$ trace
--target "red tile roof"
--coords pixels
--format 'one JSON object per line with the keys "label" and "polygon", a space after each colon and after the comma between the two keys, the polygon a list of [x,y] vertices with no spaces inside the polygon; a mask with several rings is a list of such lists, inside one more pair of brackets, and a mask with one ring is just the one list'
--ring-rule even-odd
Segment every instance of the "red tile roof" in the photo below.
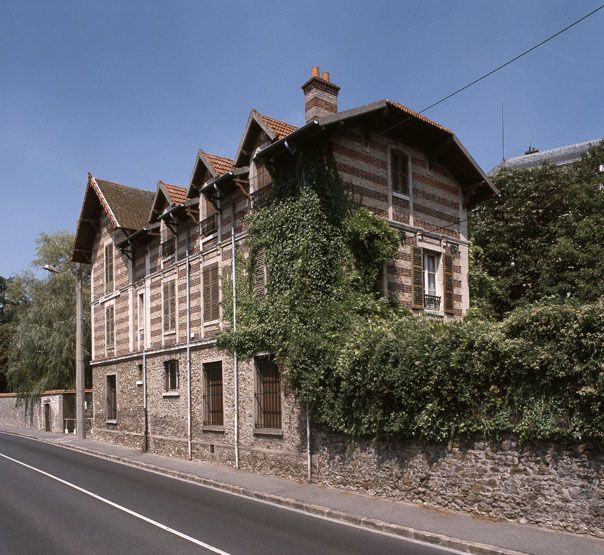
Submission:
{"label": "red tile roof", "polygon": [[222,175],[232,169],[234,162],[231,158],[225,157],[209,153],[202,150],[201,151],[208,160],[212,165],[215,171],[218,175]]}
{"label": "red tile roof", "polygon": [[425,116],[397,102],[389,100],[386,100],[387,104],[392,107],[403,112],[408,115],[423,121],[428,124],[438,128],[449,133],[454,134],[451,130],[445,127]]}
{"label": "red tile roof", "polygon": [[151,208],[155,195],[153,192],[133,187],[127,186],[114,182],[92,177],[93,181],[98,187],[103,197],[103,199],[99,199],[102,204],[105,199],[109,209],[114,216],[118,227],[135,230],[141,228],[147,223],[149,211]]}
{"label": "red tile roof", "polygon": [[269,128],[275,133],[277,139],[281,139],[287,136],[299,128],[294,125],[288,123],[271,117],[258,112],[258,114]]}
{"label": "red tile roof", "polygon": [[160,181],[163,186],[170,197],[169,200],[172,204],[180,204],[185,202],[187,197],[187,191],[185,188],[175,185]]}

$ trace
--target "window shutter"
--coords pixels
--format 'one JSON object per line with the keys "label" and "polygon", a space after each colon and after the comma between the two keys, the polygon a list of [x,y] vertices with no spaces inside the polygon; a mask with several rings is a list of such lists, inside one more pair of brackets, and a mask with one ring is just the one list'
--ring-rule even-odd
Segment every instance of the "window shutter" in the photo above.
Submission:
{"label": "window shutter", "polygon": [[259,250],[256,254],[255,258],[254,275],[254,289],[258,295],[262,296],[266,293],[265,271],[266,261],[265,254],[264,250]]}
{"label": "window shutter", "polygon": [[219,319],[219,275],[218,266],[217,264],[213,266],[211,274],[211,283],[212,319],[215,320]]}
{"label": "window shutter", "polygon": [[176,329],[176,282],[172,281],[169,285],[169,289],[170,295],[169,297],[170,301],[170,329],[172,330]]}
{"label": "window shutter", "polygon": [[412,262],[413,267],[412,270],[412,286],[413,308],[423,309],[424,305],[424,279],[423,256],[423,250],[421,247],[411,246]]}
{"label": "window shutter", "polygon": [[203,299],[204,321],[208,321],[212,320],[211,313],[211,298],[210,267],[205,267],[203,270]]}
{"label": "window shutter", "polygon": [[399,167],[400,161],[400,156],[398,152],[393,150],[391,153],[391,178],[392,190],[396,192],[400,192],[401,175]]}
{"label": "window shutter", "polygon": [[168,296],[169,298],[168,284],[164,282],[163,287],[163,327],[164,331],[169,331],[169,301]]}
{"label": "window shutter", "polygon": [[444,254],[444,310],[446,314],[454,314],[454,302],[453,295],[454,297],[453,278],[453,256],[449,254]]}

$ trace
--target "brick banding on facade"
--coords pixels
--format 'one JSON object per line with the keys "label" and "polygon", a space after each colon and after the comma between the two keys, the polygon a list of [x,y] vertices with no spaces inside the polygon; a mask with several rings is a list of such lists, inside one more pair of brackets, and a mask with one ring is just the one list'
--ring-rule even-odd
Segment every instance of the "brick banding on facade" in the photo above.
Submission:
{"label": "brick banding on facade", "polygon": [[[253,188],[253,164],[265,164],[261,153],[280,148],[272,160],[288,159],[284,139],[297,148],[327,146],[349,196],[399,230],[402,244],[386,272],[386,292],[406,308],[412,307],[410,246],[419,246],[449,260],[443,239],[457,239],[453,268],[454,313],[437,315],[446,320],[459,319],[468,308],[466,208],[458,205],[465,188],[482,180],[483,174],[455,143],[450,131],[398,104],[384,100],[358,109],[351,114],[337,112],[338,87],[317,73],[304,84],[306,120],[318,120],[300,128],[252,110],[240,148],[233,159],[199,151],[188,188],[159,182],[156,194],[89,177],[76,242],[77,252],[85,251],[92,262],[91,306],[93,335],[92,352],[95,438],[140,448],[146,439],[150,451],[234,465],[234,441],[238,435],[241,468],[298,477],[306,474],[304,415],[294,395],[280,381],[272,380],[273,397],[269,409],[275,429],[260,430],[257,404],[259,369],[254,360],[239,361],[239,430],[234,431],[234,378],[232,358],[216,347],[216,338],[223,326],[225,277],[231,273],[231,224],[236,230],[236,254],[249,252],[244,221],[255,201],[271,198],[269,186]],[[222,371],[223,419],[220,429],[204,430],[204,365],[219,363]],[[448,155],[463,158],[465,175],[456,172],[454,165],[440,171],[435,163],[428,175],[426,145],[415,144],[411,138],[419,135],[452,145]],[[389,152],[403,148],[409,160],[409,200],[393,194],[393,178],[389,173]],[[114,244],[114,298],[106,296],[104,278],[104,246]],[[115,305],[115,351],[105,350],[105,307],[109,301]],[[387,136],[375,133],[386,117],[398,122],[406,118],[405,134],[394,130]],[[116,417],[107,423],[107,388],[112,388],[111,374],[116,376]],[[119,247],[125,236],[137,232],[132,261]],[[169,311],[164,311],[163,283],[176,279]],[[176,239],[174,256],[162,256],[161,243],[174,232]],[[191,367],[191,437],[188,433],[187,370]],[[141,371],[146,377],[148,428],[144,429],[144,404]],[[171,374],[171,390],[166,392],[166,369],[177,364],[178,380]],[[164,314],[174,315],[173,329],[164,330]],[[173,230],[165,224],[166,211],[174,215]],[[444,288],[442,261],[438,271],[438,287]],[[481,194],[487,196],[491,190],[488,179]],[[328,133],[309,134],[324,125]],[[211,379],[216,388],[220,382],[216,372]],[[213,182],[220,191],[208,192]],[[120,219],[135,227],[123,228]],[[186,356],[187,346],[191,357],[189,366]],[[308,131],[308,137],[293,144]]]}

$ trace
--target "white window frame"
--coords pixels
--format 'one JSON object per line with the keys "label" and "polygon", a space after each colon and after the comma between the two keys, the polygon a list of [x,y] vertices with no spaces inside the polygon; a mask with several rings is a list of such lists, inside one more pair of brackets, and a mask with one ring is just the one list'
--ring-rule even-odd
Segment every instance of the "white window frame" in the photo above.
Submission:
{"label": "white window frame", "polygon": [[[387,176],[390,194],[394,197],[400,198],[404,200],[410,201],[413,193],[412,159],[411,153],[407,149],[396,146],[389,146],[387,150],[387,166],[388,176]],[[399,152],[405,155],[407,159],[407,184],[408,194],[402,193],[394,190],[392,179],[392,152]]]}
{"label": "white window frame", "polygon": [[[444,314],[443,280],[442,257],[442,253],[436,250],[424,247],[423,250],[423,258],[424,274],[423,278],[424,282],[424,306],[425,304],[425,295],[431,295],[440,297],[438,309],[423,308],[427,313]],[[428,259],[432,257],[435,261],[435,271],[430,273],[428,266]],[[430,274],[433,274],[434,278],[434,290],[429,289]]]}
{"label": "white window frame", "polygon": [[[113,372],[105,374],[105,411],[106,423],[113,424],[117,424],[118,420],[118,386],[117,373]],[[108,392],[108,377],[114,377],[115,381],[115,418],[108,418],[107,412],[108,406],[107,402]]]}
{"label": "white window frame", "polygon": [[[104,295],[109,295],[115,292],[115,249],[113,243],[110,239],[104,242],[103,249],[104,273]],[[111,286],[109,290],[109,284],[107,278],[107,247],[111,245],[111,270],[112,268],[111,277]]]}
{"label": "white window frame", "polygon": [[[137,336],[137,344],[139,350],[145,347],[146,343],[146,298],[144,290],[138,290],[136,295],[137,311],[137,320],[136,324]],[[142,342],[141,339],[141,331],[142,333]]]}
{"label": "white window frame", "polygon": [[[180,365],[178,359],[171,359],[164,361],[164,388],[163,397],[174,397],[179,395],[180,381]],[[171,383],[170,385],[169,365],[175,364],[175,384],[172,384],[176,387],[170,387]]]}
{"label": "white window frame", "polygon": [[[169,336],[176,335],[178,331],[178,282],[176,274],[174,274],[169,277],[167,277],[161,282],[162,310],[162,332],[163,336]],[[174,282],[174,301],[174,328],[166,331],[164,318],[165,316],[165,301],[166,303],[164,287],[170,282]]]}
{"label": "white window frame", "polygon": [[[116,317],[115,304],[116,303],[113,302],[104,304],[104,310],[105,350],[105,354],[107,357],[110,353],[115,355],[116,349],[116,334],[115,323]],[[107,313],[111,307],[113,314],[113,323],[112,336],[113,342],[111,346],[109,346],[108,341],[108,330]]]}

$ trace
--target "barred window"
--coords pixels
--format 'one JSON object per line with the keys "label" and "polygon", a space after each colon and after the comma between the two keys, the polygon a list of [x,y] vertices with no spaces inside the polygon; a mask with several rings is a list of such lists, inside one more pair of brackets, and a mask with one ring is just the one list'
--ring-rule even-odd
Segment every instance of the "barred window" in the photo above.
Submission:
{"label": "barred window", "polygon": [[256,407],[256,418],[255,425],[256,429],[281,429],[282,425],[281,400],[281,386],[280,373],[277,365],[272,357],[256,357],[255,361],[256,375],[255,391]]}
{"label": "barred window", "polygon": [[204,412],[203,425],[216,426],[223,426],[223,385],[222,362],[218,361],[203,364],[204,389],[203,390]]}
{"label": "barred window", "polygon": [[216,263],[203,268],[203,298],[204,322],[214,321],[219,319],[219,271],[218,264]]}
{"label": "barred window", "polygon": [[177,391],[179,387],[179,377],[178,360],[171,360],[164,363],[165,373],[165,391],[169,392],[173,391]]}
{"label": "barred window", "polygon": [[114,288],[114,256],[113,243],[109,243],[105,245],[104,254],[104,259],[105,281],[105,293],[109,293],[113,292]]}
{"label": "barred window", "polygon": [[409,172],[410,159],[408,155],[403,152],[392,149],[390,163],[391,161],[390,172],[391,186],[392,192],[408,196],[409,192],[410,170]]}
{"label": "barred window", "polygon": [[174,279],[163,284],[163,332],[173,332],[176,328],[176,283]]}
{"label": "barred window", "polygon": [[106,420],[117,420],[117,414],[116,375],[114,374],[112,375],[106,375]]}
{"label": "barred window", "polygon": [[105,335],[106,349],[113,349],[115,346],[115,310],[114,305],[107,305],[105,308]]}

